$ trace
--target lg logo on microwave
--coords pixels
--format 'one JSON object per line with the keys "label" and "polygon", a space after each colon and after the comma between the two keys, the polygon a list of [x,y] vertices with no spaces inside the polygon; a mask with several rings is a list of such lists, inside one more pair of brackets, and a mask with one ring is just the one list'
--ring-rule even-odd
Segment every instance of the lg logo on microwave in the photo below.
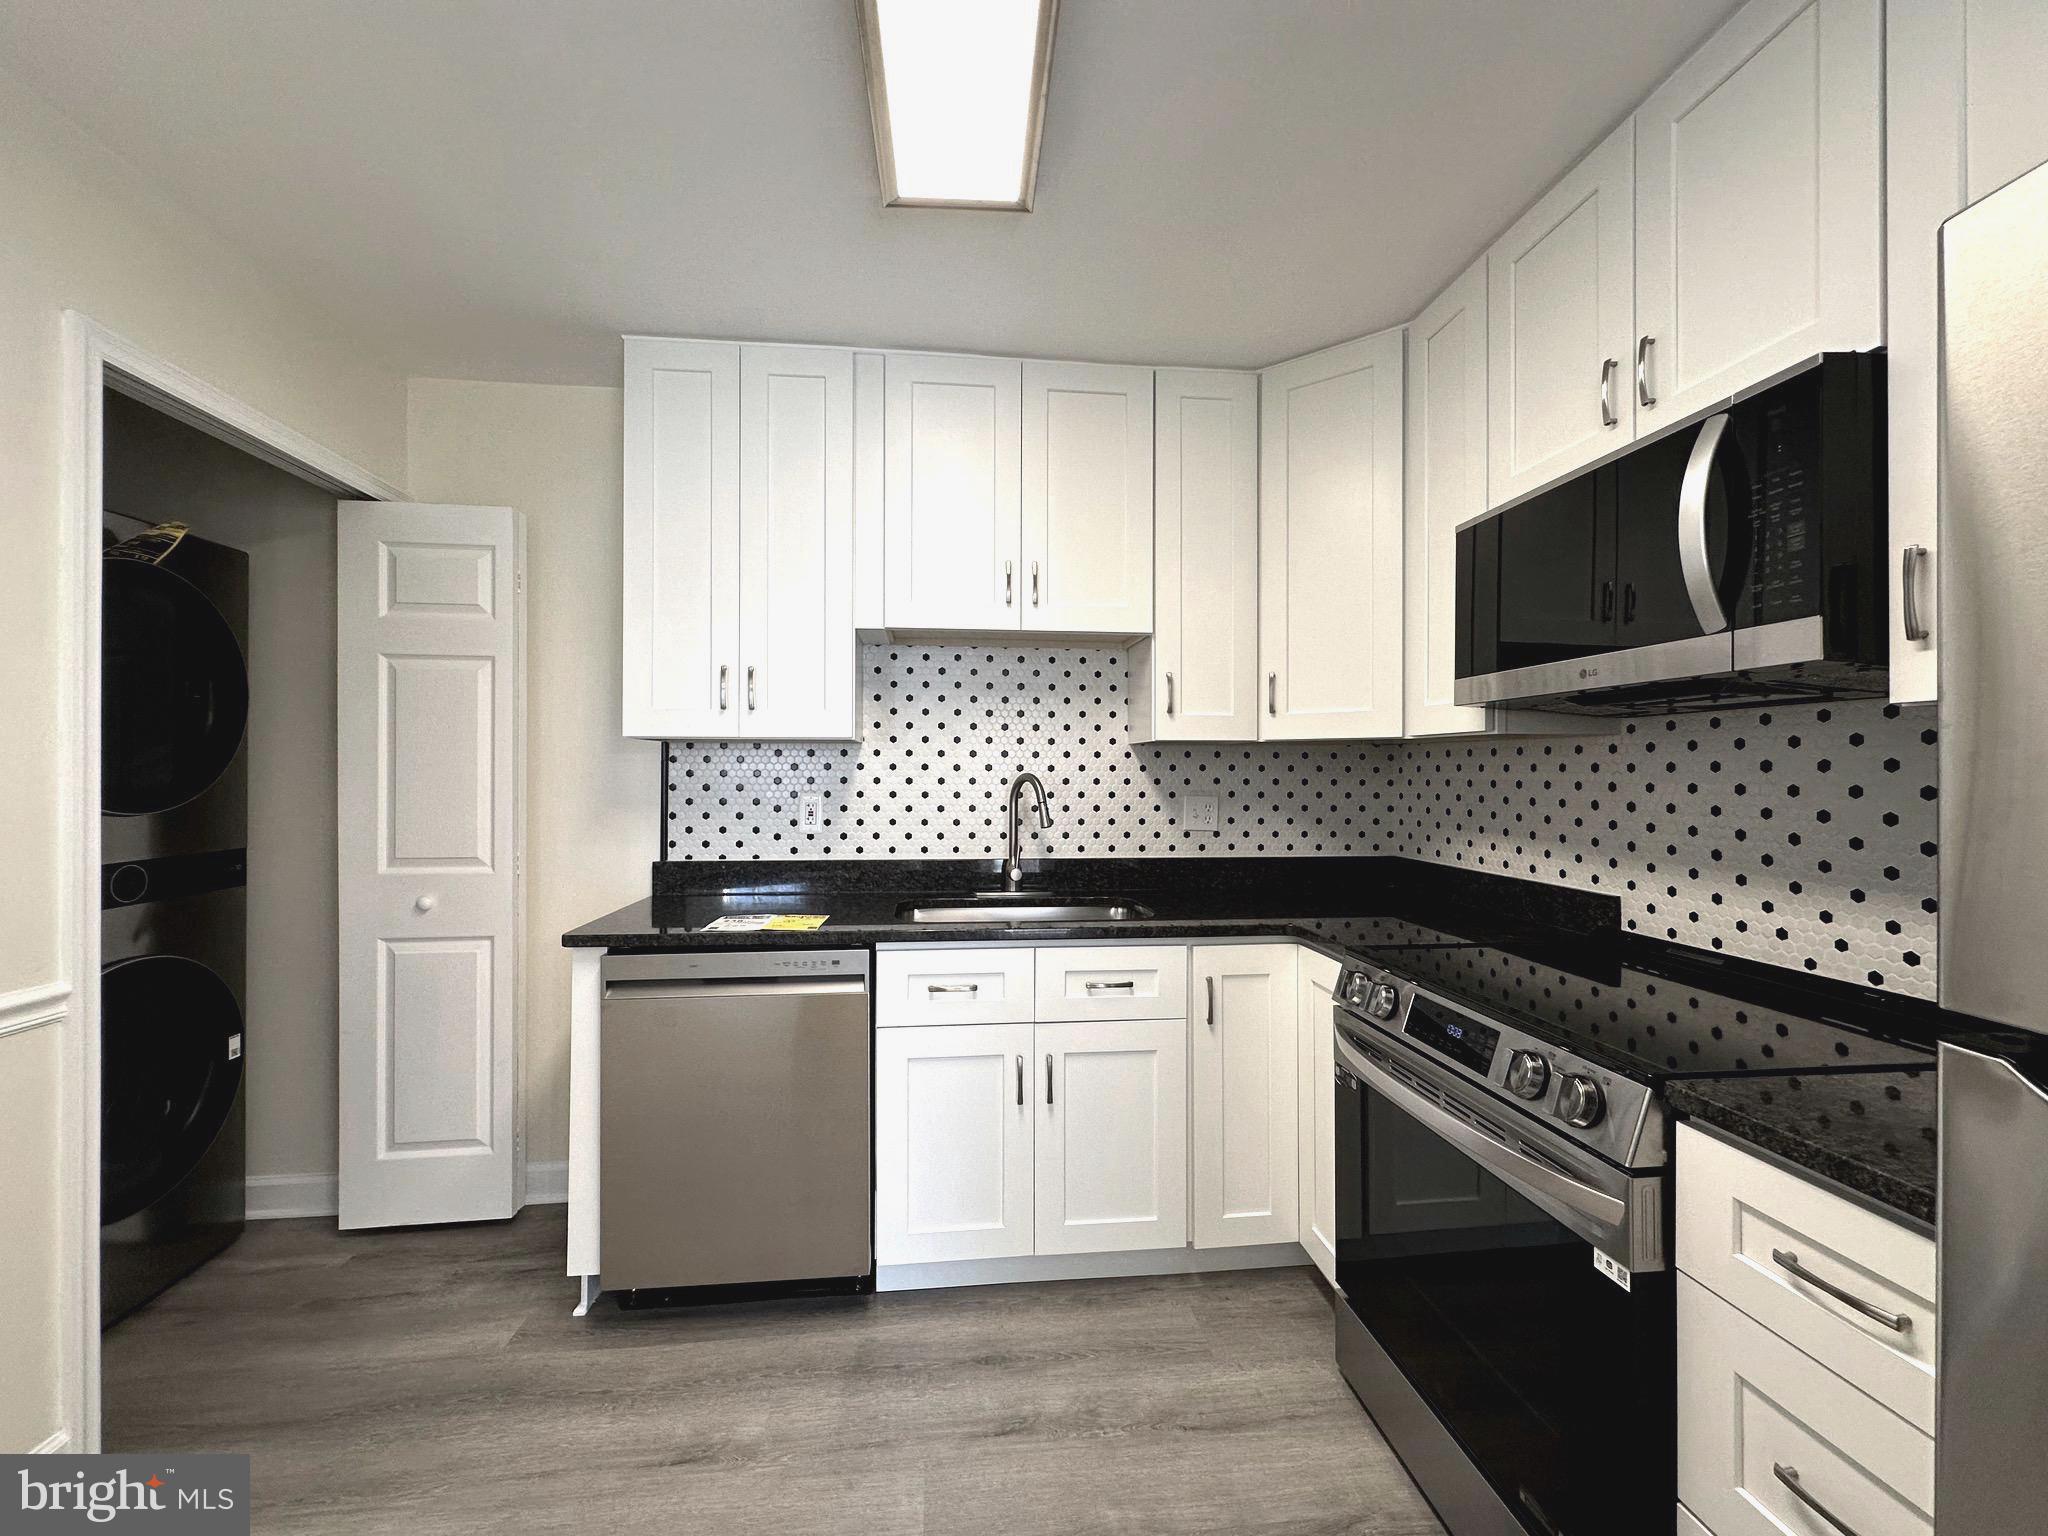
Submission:
{"label": "lg logo on microwave", "polygon": [[1586,681],[1597,678],[1601,671],[1597,668],[1581,668],[1578,673],[1579,680]]}

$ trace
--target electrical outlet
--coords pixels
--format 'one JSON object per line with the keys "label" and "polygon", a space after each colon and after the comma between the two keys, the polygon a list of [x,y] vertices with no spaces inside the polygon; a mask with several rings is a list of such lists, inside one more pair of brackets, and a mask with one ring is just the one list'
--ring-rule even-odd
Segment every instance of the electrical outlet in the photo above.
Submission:
{"label": "electrical outlet", "polygon": [[1183,825],[1190,831],[1213,831],[1219,828],[1219,798],[1212,794],[1190,794],[1183,797],[1184,815]]}
{"label": "electrical outlet", "polygon": [[805,791],[800,794],[799,803],[799,829],[808,832],[815,832],[822,828],[822,794],[816,791]]}

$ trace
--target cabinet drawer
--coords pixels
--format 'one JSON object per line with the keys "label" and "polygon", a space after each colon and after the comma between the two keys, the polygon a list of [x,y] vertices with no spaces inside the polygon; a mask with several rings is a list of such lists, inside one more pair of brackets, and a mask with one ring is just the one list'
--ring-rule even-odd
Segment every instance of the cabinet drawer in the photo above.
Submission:
{"label": "cabinet drawer", "polygon": [[1131,946],[1046,947],[1036,950],[1036,1019],[1043,1021],[1115,1019],[1185,1018],[1186,1012],[1188,952],[1185,946]]}
{"label": "cabinet drawer", "polygon": [[[1679,1276],[1679,1498],[1717,1536],[1836,1536],[1844,1526],[1863,1536],[1930,1536],[1935,1453],[1932,1439],[1690,1278]],[[1838,1526],[1801,1501],[1800,1491],[1826,1509]]]}
{"label": "cabinet drawer", "polygon": [[[1687,1126],[1678,1133],[1676,1250],[1679,1268],[1930,1435],[1935,1428],[1937,1323],[1935,1246],[1920,1234]],[[1895,1328],[1830,1292],[1830,1286],[1903,1323]]]}
{"label": "cabinet drawer", "polygon": [[988,948],[933,946],[926,948],[876,951],[876,1027],[1032,1021],[1034,996],[1033,951],[1032,947]]}

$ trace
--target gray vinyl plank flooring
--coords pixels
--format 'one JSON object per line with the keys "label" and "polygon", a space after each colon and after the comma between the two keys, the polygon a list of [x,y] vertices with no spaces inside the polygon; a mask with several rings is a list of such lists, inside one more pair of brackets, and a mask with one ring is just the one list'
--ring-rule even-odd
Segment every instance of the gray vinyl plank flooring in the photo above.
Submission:
{"label": "gray vinyl plank flooring", "polygon": [[295,1533],[655,1532],[710,1536],[967,1536],[1070,1536],[1074,1533],[1352,1533],[1356,1536],[1442,1536],[1439,1525],[1333,1367],[1329,1297],[1307,1269],[1024,1285],[632,1314],[602,1302],[588,1319],[571,1318],[572,1287],[562,1274],[563,1211],[536,1207],[508,1224],[342,1235],[325,1222],[257,1223],[234,1248],[106,1335],[105,1438],[109,1449],[248,1451],[252,1456],[255,1529]]}

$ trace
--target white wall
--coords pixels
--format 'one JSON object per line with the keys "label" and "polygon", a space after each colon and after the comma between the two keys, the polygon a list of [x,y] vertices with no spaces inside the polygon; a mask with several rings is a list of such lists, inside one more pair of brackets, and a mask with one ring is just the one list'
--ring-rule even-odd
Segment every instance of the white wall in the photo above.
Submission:
{"label": "white wall", "polygon": [[[9,876],[0,883],[0,1011],[20,993],[68,981],[61,859],[66,830],[58,823],[62,706],[73,679],[60,675],[62,312],[71,307],[395,483],[404,473],[404,387],[396,372],[364,354],[305,298],[280,285],[203,226],[163,204],[152,189],[9,75],[0,74],[0,408],[0,498],[6,538],[0,576],[0,721],[6,721],[8,793],[0,798],[0,844]],[[59,1105],[72,1026],[63,1021],[0,1036],[0,1384],[0,1451],[16,1451],[81,1428],[82,1384],[66,1365],[77,1358],[80,1319],[66,1298],[79,1233],[56,1195],[68,1168]]]}
{"label": "white wall", "polygon": [[244,550],[250,557],[248,772],[248,909],[246,993],[248,1172],[253,1176],[334,1173],[336,1162],[338,1053],[335,634],[335,496],[144,405],[113,396],[107,402],[103,501],[108,508],[150,521],[182,519],[197,535]]}
{"label": "white wall", "polygon": [[559,938],[565,930],[646,895],[656,849],[660,763],[657,745],[620,737],[622,395],[617,389],[414,379],[408,389],[408,488],[417,500],[512,506],[525,517],[527,542],[528,774],[525,1097],[530,1163],[555,1162],[567,1156],[568,963]]}

